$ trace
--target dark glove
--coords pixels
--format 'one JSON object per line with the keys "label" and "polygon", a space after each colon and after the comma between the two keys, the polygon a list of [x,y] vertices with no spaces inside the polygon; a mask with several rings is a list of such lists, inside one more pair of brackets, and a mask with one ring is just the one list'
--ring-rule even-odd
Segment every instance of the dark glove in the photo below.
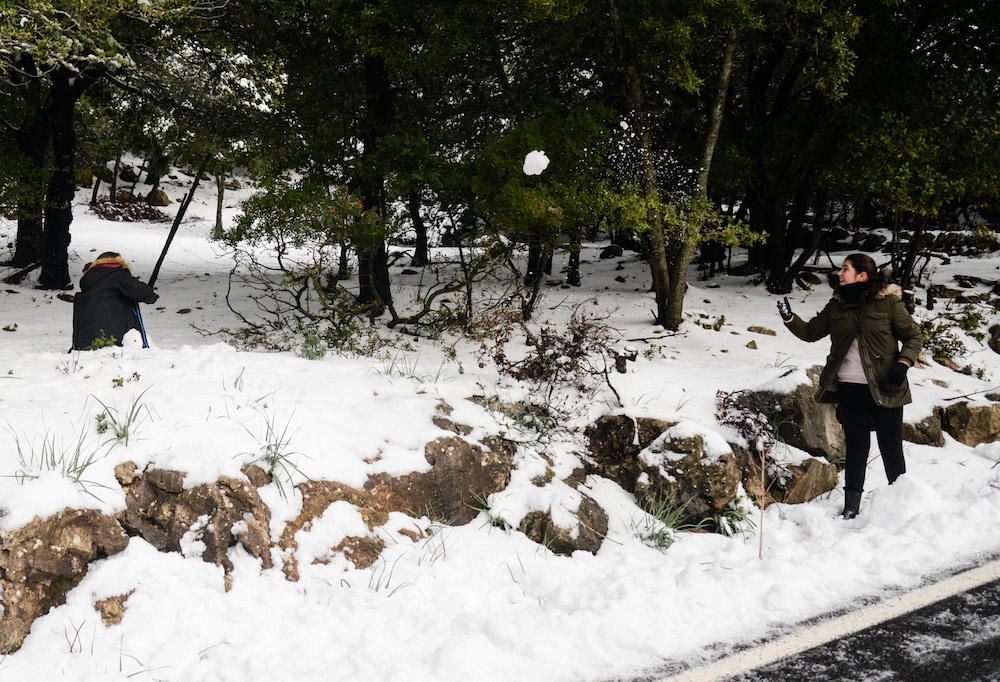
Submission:
{"label": "dark glove", "polygon": [[777,304],[778,311],[784,322],[789,322],[794,317],[787,297],[783,297],[783,299],[778,301]]}
{"label": "dark glove", "polygon": [[906,380],[907,373],[909,369],[909,365],[898,361],[889,371],[888,378],[888,383],[893,386],[897,387],[901,387]]}

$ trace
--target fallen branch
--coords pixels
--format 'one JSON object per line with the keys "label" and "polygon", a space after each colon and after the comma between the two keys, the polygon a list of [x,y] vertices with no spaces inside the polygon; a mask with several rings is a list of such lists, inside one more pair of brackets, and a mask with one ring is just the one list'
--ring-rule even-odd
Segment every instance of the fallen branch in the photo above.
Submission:
{"label": "fallen branch", "polygon": [[956,274],[952,278],[957,281],[965,281],[976,284],[980,284],[989,286],[993,286],[1000,284],[1000,280],[992,280],[980,277],[968,275]]}
{"label": "fallen branch", "polygon": [[945,401],[950,401],[957,400],[974,396],[983,393],[988,393],[992,391],[1000,390],[1000,386],[997,386],[966,394],[945,399]]}
{"label": "fallen branch", "polygon": [[148,282],[148,287],[153,288],[162,264],[179,227],[198,187],[202,175],[208,163],[211,158],[211,154],[206,154],[203,158],[195,174],[193,182],[189,190],[176,214],[164,246],[153,270]]}
{"label": "fallen branch", "polygon": [[629,342],[657,340],[679,336],[686,336],[688,332],[673,331],[653,336],[628,339],[625,340]]}
{"label": "fallen branch", "polygon": [[5,284],[17,285],[21,283],[25,277],[37,268],[41,267],[42,263],[38,262],[30,265],[11,275],[10,275],[3,280]]}

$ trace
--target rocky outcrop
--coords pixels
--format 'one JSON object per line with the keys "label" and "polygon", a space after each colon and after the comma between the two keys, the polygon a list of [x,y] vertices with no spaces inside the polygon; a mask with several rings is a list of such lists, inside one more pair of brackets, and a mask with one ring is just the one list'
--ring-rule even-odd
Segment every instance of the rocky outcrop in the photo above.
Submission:
{"label": "rocky outcrop", "polygon": [[65,602],[67,593],[83,579],[91,562],[113,555],[125,549],[129,539],[116,519],[94,510],[65,510],[45,519],[37,518],[0,538],[0,583],[3,611],[0,617],[0,654],[9,654],[20,648],[35,619],[45,614],[52,608]]}
{"label": "rocky outcrop", "polygon": [[733,400],[736,405],[764,413],[775,428],[778,440],[811,454],[836,460],[842,460],[845,453],[842,429],[837,421],[834,408],[830,405],[817,403],[815,398],[821,366],[814,366],[806,371],[812,383],[799,385],[791,393],[779,393],[771,391],[747,391],[739,395],[734,395]]}
{"label": "rocky outcrop", "polygon": [[916,423],[904,422],[902,436],[904,441],[937,447],[944,447],[942,417],[945,410],[936,407],[931,415]]}
{"label": "rocky outcrop", "polygon": [[[815,399],[821,367],[817,365],[807,369],[810,384],[801,384],[789,393],[779,393],[768,391],[746,391],[743,395],[734,397],[734,402],[763,412],[775,427],[778,440],[816,456],[835,461],[843,461],[845,450],[842,428],[836,418],[835,406],[817,403]],[[917,423],[903,423],[903,439],[910,442],[940,447],[944,445],[940,409],[936,409],[933,414]]]}
{"label": "rocky outcrop", "polygon": [[139,473],[134,463],[126,462],[115,467],[115,473],[126,494],[126,509],[119,514],[119,520],[129,534],[141,536],[160,551],[182,551],[182,543],[202,543],[201,557],[207,562],[222,566],[228,575],[233,567],[228,555],[229,548],[238,544],[261,561],[265,569],[271,566],[269,525],[270,511],[260,498],[255,488],[248,480],[223,477],[214,483],[198,485],[189,489],[184,489],[185,472],[151,468]]}
{"label": "rocky outcrop", "polygon": [[791,504],[797,504],[809,501],[834,489],[838,482],[838,467],[824,458],[813,457],[794,464],[769,459],[762,482],[759,458],[751,455],[744,447],[733,445],[734,451],[743,473],[743,487],[757,505],[763,501],[764,507],[776,502]]}
{"label": "rocky outcrop", "polygon": [[536,511],[528,513],[522,520],[518,529],[532,540],[547,547],[554,553],[569,556],[576,551],[584,551],[595,553],[599,550],[608,531],[608,518],[606,512],[588,495],[581,493],[582,497],[578,510],[574,514],[577,520],[576,528],[568,528],[555,524],[550,511]]}
{"label": "rocky outcrop", "polygon": [[812,458],[800,464],[784,467],[782,472],[772,478],[774,483],[768,491],[776,500],[789,504],[797,504],[809,501],[834,489],[838,481],[838,472],[837,467],[828,461],[817,458]]}
{"label": "rocky outcrop", "polygon": [[470,434],[473,430],[472,428],[466,425],[455,422],[442,415],[434,415],[432,418],[432,423],[440,429],[459,435],[465,436]]}
{"label": "rocky outcrop", "polygon": [[619,415],[608,415],[598,419],[586,429],[591,460],[588,472],[610,478],[635,495],[638,503],[645,506],[657,506],[666,499],[684,506],[685,522],[697,523],[720,512],[736,497],[742,476],[736,457],[731,453],[707,455],[703,437],[699,435],[680,437],[663,436],[676,424],[662,420],[643,418],[634,419]]}
{"label": "rocky outcrop", "polygon": [[424,457],[431,466],[430,471],[394,477],[383,474],[369,478],[365,490],[376,508],[386,511],[399,511],[415,516],[426,516],[432,520],[454,525],[468,523],[478,515],[480,503],[490,495],[504,489],[508,484],[513,464],[513,450],[505,448],[484,449],[458,437],[442,437],[425,445]]}
{"label": "rocky outcrop", "polygon": [[[509,484],[515,449],[514,444],[499,438],[485,438],[482,447],[454,436],[440,438],[427,444],[424,450],[425,459],[431,466],[430,470],[397,477],[381,474],[370,477],[363,488],[356,488],[332,481],[307,481],[298,486],[304,502],[300,514],[287,525],[278,544],[286,554],[285,573],[289,579],[298,580],[299,574],[295,552],[297,545],[295,536],[300,530],[307,529],[336,501],[345,501],[358,508],[366,525],[373,529],[386,523],[390,512],[401,512],[417,517],[426,516],[433,521],[455,525],[467,523],[476,518],[483,503],[490,495],[504,489]],[[360,549],[352,549],[351,554],[359,554]],[[364,550],[370,554],[370,546]]]}
{"label": "rocky outcrop", "polygon": [[942,422],[944,430],[957,440],[971,447],[984,443],[993,442],[1000,439],[1000,405],[995,403],[976,405],[964,401],[957,404],[948,406],[943,412]]}
{"label": "rocky outcrop", "polygon": [[634,489],[637,501],[647,508],[664,500],[671,500],[684,505],[684,521],[696,524],[721,512],[737,497],[743,475],[734,453],[714,454],[706,453],[704,438],[698,435],[671,438],[668,432],[643,452],[640,458],[643,467]]}
{"label": "rocky outcrop", "polygon": [[[757,499],[761,497],[760,468],[744,448],[729,443],[730,452],[725,452],[716,444],[710,454],[701,435],[673,436],[668,432],[674,424],[662,420],[642,419],[634,420],[624,416],[604,416],[586,429],[592,463],[589,472],[610,478],[635,495],[640,505],[659,506],[665,501],[684,506],[684,522],[695,524],[717,516],[736,498],[740,484]],[[813,451],[824,452],[817,445],[822,444],[837,452],[829,443],[842,433],[831,409],[828,416],[816,409],[812,387],[805,386],[796,394],[759,393],[747,395],[757,409],[763,409],[777,426],[788,424],[786,434],[799,443],[813,443]],[[824,458],[815,458],[793,465],[771,465],[764,480],[765,505],[774,502],[801,503],[831,490],[837,483],[837,467]]]}
{"label": "rocky outcrop", "polygon": [[590,471],[614,480],[628,491],[633,492],[638,478],[643,468],[638,459],[638,454],[674,424],[663,420],[644,418],[633,418],[622,415],[607,415],[599,418],[585,429],[592,464]]}

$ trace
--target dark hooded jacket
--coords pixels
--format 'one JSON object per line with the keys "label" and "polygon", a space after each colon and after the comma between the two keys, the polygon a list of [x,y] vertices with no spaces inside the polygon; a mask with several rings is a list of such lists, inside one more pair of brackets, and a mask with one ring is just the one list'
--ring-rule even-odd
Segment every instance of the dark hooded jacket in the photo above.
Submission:
{"label": "dark hooded jacket", "polygon": [[855,303],[846,302],[836,293],[827,305],[812,319],[806,322],[796,315],[786,323],[787,328],[800,339],[811,343],[831,335],[831,350],[821,374],[816,399],[820,402],[837,402],[837,372],[855,337],[859,342],[859,352],[871,394],[877,405],[884,407],[899,407],[912,401],[908,381],[901,386],[892,386],[888,380],[889,371],[900,358],[906,359],[912,367],[916,364],[922,345],[922,334],[903,304],[899,285],[891,284],[880,290],[867,294]]}
{"label": "dark hooded jacket", "polygon": [[127,264],[122,258],[102,258],[89,265],[80,282],[80,292],[74,297],[73,322],[73,350],[88,350],[93,342],[100,338],[112,339],[115,345],[121,346],[125,334],[132,329],[140,330],[140,320],[135,310],[136,302],[154,303],[159,296],[147,285],[132,276]]}

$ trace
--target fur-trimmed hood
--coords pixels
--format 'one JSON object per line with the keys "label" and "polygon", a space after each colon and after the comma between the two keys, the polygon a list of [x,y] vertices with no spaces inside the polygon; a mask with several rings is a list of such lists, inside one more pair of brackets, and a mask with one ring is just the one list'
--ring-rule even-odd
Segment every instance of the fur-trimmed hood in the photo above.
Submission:
{"label": "fur-trimmed hood", "polygon": [[92,262],[84,266],[83,273],[85,274],[92,269],[96,267],[119,267],[131,272],[130,265],[123,257],[118,256],[116,257],[111,257],[99,258]]}
{"label": "fur-trimmed hood", "polygon": [[[891,283],[882,288],[877,292],[872,300],[879,300],[891,296],[895,296],[902,300],[902,288],[897,284]],[[839,293],[835,290],[833,294],[833,299],[839,302],[843,302],[843,301]]]}

